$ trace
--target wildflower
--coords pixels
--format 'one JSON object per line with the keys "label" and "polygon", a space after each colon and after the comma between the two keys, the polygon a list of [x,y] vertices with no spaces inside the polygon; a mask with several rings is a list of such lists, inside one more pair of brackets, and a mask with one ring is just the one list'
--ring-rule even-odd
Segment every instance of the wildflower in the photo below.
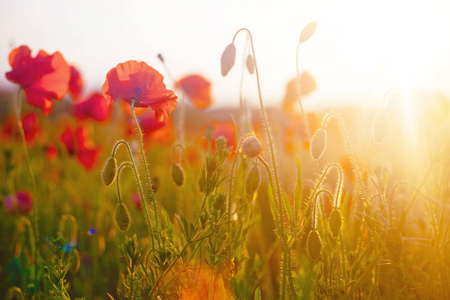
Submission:
{"label": "wildflower", "polygon": [[17,214],[17,213],[25,216],[30,214],[33,208],[33,202],[32,197],[30,193],[26,191],[19,191],[14,194],[7,195],[5,199],[4,200],[4,204],[5,206],[11,214]]}
{"label": "wildflower", "polygon": [[163,76],[156,70],[144,62],[140,62],[133,60],[123,63],[119,63],[116,67],[111,69],[106,76],[106,80],[102,87],[102,93],[109,103],[118,99],[122,99],[126,101],[130,104],[134,101],[136,107],[148,107],[152,109],[155,115],[156,120],[160,121],[168,116],[177,107],[177,96],[170,90],[168,90],[163,82]]}
{"label": "wildflower", "polygon": [[60,100],[64,95],[68,89],[70,78],[70,68],[59,51],[50,55],[41,49],[35,58],[31,57],[31,50],[26,46],[21,46],[13,49],[9,55],[9,64],[13,69],[5,74],[7,79],[12,82],[18,84],[24,89],[28,103],[41,109],[46,116],[51,113],[53,105],[52,98]]}
{"label": "wildflower", "polygon": [[[41,134],[41,128],[39,124],[37,114],[34,112],[28,112],[22,116],[21,121],[22,119],[22,127],[24,131],[25,139],[27,144],[31,144],[35,142],[36,138]],[[3,135],[6,139],[15,138],[20,139],[19,133],[17,129],[17,123],[14,117],[11,117],[7,119],[2,130]]]}
{"label": "wildflower", "polygon": [[98,155],[100,151],[100,148],[92,146],[92,142],[89,140],[86,129],[82,127],[77,127],[74,133],[70,127],[66,129],[61,136],[61,140],[65,146],[69,154],[76,156],[78,160],[85,168],[89,169],[93,168],[97,160]]}
{"label": "wildflower", "polygon": [[57,148],[54,144],[51,144],[46,147],[46,155],[48,160],[54,160],[57,156],[58,153]]}
{"label": "wildflower", "polygon": [[78,69],[73,66],[70,66],[70,70],[71,74],[69,84],[69,92],[74,100],[77,100],[81,94],[84,87],[84,81]]}
{"label": "wildflower", "polygon": [[205,109],[211,106],[212,102],[211,95],[211,86],[210,82],[206,80],[203,76],[195,74],[196,75],[191,75],[184,77],[178,81],[177,86],[181,87],[190,101],[193,105],[195,107],[199,109]]}
{"label": "wildflower", "polygon": [[211,124],[215,129],[214,135],[214,139],[212,141],[212,149],[215,150],[216,146],[216,142],[215,142],[218,137],[223,136],[225,137],[227,141],[226,145],[229,149],[230,148],[236,149],[237,145],[235,131],[235,127],[233,122],[229,121],[225,121],[221,122],[217,121],[212,121]]}
{"label": "wildflower", "polygon": [[101,93],[93,93],[82,101],[76,102],[73,108],[75,117],[81,120],[91,118],[97,121],[102,122],[107,120],[111,115],[112,111],[112,107],[104,97]]}
{"label": "wildflower", "polygon": [[282,103],[283,109],[286,111],[293,111],[295,106],[297,103],[298,96],[305,96],[309,94],[316,89],[316,83],[311,75],[307,72],[303,72],[299,77],[300,78],[295,78],[289,81],[286,86],[286,93]]}

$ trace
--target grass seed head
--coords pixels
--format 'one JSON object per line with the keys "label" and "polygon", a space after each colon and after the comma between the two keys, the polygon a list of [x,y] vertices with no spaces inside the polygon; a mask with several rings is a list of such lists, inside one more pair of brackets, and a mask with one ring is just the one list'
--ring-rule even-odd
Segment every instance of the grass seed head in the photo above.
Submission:
{"label": "grass seed head", "polygon": [[122,231],[126,231],[129,229],[131,222],[131,217],[129,212],[125,204],[122,202],[117,205],[116,210],[116,222],[118,226]]}
{"label": "grass seed head", "polygon": [[331,232],[334,237],[337,237],[340,231],[342,224],[342,217],[338,208],[334,208],[330,215],[329,222]]}
{"label": "grass seed head", "polygon": [[311,154],[314,159],[317,160],[322,156],[326,147],[327,141],[327,133],[325,129],[323,128],[319,128],[314,135],[311,140]]}
{"label": "grass seed head", "polygon": [[246,193],[249,195],[253,195],[257,190],[260,184],[261,180],[261,175],[259,167],[255,164],[250,170],[246,178]]}
{"label": "grass seed head", "polygon": [[117,161],[115,157],[110,157],[106,162],[102,172],[102,179],[105,186],[109,186],[114,180],[116,176],[117,172]]}
{"label": "grass seed head", "polygon": [[183,186],[185,177],[183,168],[182,168],[180,164],[173,164],[171,170],[171,175],[174,182],[177,186]]}
{"label": "grass seed head", "polygon": [[307,242],[307,247],[308,253],[310,257],[313,261],[318,261],[321,255],[322,242],[319,234],[317,230],[312,230],[309,234]]}
{"label": "grass seed head", "polygon": [[262,145],[260,141],[257,137],[252,135],[253,136],[250,136],[246,137],[242,143],[242,149],[245,154],[248,158],[252,158],[256,157],[261,153],[262,149]]}
{"label": "grass seed head", "polygon": [[402,239],[400,231],[396,228],[390,228],[386,233],[384,237],[384,240],[387,251],[390,257],[392,262],[397,263],[399,262],[401,258],[403,245],[402,244]]}

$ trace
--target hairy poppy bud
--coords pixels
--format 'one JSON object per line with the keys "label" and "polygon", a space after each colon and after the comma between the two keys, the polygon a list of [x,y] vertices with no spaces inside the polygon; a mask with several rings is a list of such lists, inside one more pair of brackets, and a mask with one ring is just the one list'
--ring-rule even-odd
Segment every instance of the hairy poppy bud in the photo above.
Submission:
{"label": "hairy poppy bud", "polygon": [[221,60],[221,72],[223,77],[225,77],[229,72],[231,70],[235,63],[236,55],[236,49],[235,45],[231,42],[225,49],[222,55]]}
{"label": "hairy poppy bud", "polygon": [[102,179],[105,186],[109,186],[114,180],[116,176],[117,170],[117,161],[115,157],[110,157],[106,162],[102,172]]}
{"label": "hairy poppy bud", "polygon": [[127,231],[130,225],[131,221],[131,217],[127,208],[125,204],[122,202],[123,203],[119,203],[116,208],[116,222],[119,228],[123,231]]}
{"label": "hairy poppy bud", "polygon": [[387,114],[383,111],[379,111],[376,115],[372,124],[372,135],[373,139],[376,144],[382,144],[387,134],[389,125],[388,120]]}
{"label": "hairy poppy bud", "polygon": [[321,157],[326,147],[327,139],[327,133],[325,129],[323,128],[319,128],[314,135],[311,140],[311,154],[314,159],[317,160]]}
{"label": "hairy poppy bud", "polygon": [[402,253],[402,239],[401,234],[398,229],[394,228],[392,228],[387,231],[384,237],[384,240],[387,251],[392,261],[392,262],[397,263],[400,261]]}
{"label": "hairy poppy bud", "polygon": [[171,174],[172,178],[175,184],[181,187],[184,183],[184,179],[185,177],[184,172],[180,164],[174,164],[172,165]]}
{"label": "hairy poppy bud", "polygon": [[261,176],[259,167],[255,164],[250,170],[246,178],[246,192],[248,195],[252,195],[255,193],[259,186],[261,181]]}
{"label": "hairy poppy bud", "polygon": [[249,54],[247,57],[246,64],[246,66],[250,74],[253,74],[255,70],[255,61],[252,55]]}
{"label": "hairy poppy bud", "polygon": [[337,237],[340,231],[342,224],[342,217],[338,208],[334,208],[330,215],[329,222],[331,232],[334,237]]}
{"label": "hairy poppy bud", "polygon": [[245,138],[242,144],[242,149],[245,154],[248,158],[252,158],[256,157],[261,153],[262,149],[262,145],[259,139],[255,136],[250,136],[246,138]]}
{"label": "hairy poppy bud", "polygon": [[307,242],[307,247],[308,253],[310,257],[313,261],[317,261],[320,257],[321,253],[322,244],[320,236],[317,230],[312,230],[309,234]]}

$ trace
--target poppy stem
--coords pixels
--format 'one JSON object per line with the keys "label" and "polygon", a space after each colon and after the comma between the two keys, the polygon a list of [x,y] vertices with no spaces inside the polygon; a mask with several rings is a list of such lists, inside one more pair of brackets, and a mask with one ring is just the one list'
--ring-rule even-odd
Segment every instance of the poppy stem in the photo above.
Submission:
{"label": "poppy stem", "polygon": [[[152,227],[151,222],[150,213],[149,215],[147,204],[145,200],[143,191],[141,183],[133,155],[129,145],[126,141],[122,140],[120,140],[114,145],[111,157],[114,157],[117,149],[122,143],[126,147],[131,161],[131,165],[133,169],[135,176],[140,195],[144,210],[147,221],[149,233],[151,237],[152,243],[152,250],[154,250],[155,246]],[[116,179],[118,182],[119,180],[119,172]],[[123,166],[121,164],[121,166],[119,168]],[[120,170],[117,171],[120,172]]]}
{"label": "poppy stem", "polygon": [[22,123],[21,114],[21,106],[22,108],[21,102],[20,95],[21,97],[22,88],[20,88],[17,95],[16,109],[18,126],[21,138],[23,150],[26,158],[26,162],[27,168],[32,185],[33,197],[33,206],[34,224],[33,229],[34,227],[35,247],[34,253],[35,258],[34,263],[35,261],[35,280],[37,280],[38,264],[37,259],[39,239],[38,220],[38,205],[37,198],[36,185],[33,171],[31,165],[27,147],[26,142],[25,135]]}
{"label": "poppy stem", "polygon": [[[301,99],[300,92],[298,92],[297,97],[298,102],[300,107],[303,118],[305,124],[308,142],[309,144],[311,140],[311,134],[308,120],[306,114],[305,114]],[[299,65],[298,67],[299,61],[299,50],[301,43],[302,42],[299,42],[297,47],[296,56],[296,64],[297,82],[297,86],[300,82],[300,78]]]}
{"label": "poppy stem", "polygon": [[133,100],[131,104],[132,111],[132,115],[137,129],[138,129],[139,134],[140,148],[146,174],[149,195],[153,203],[154,208],[155,220],[155,227],[158,244],[158,249],[161,249],[160,232],[159,233],[158,217],[157,213],[156,202],[150,179],[147,162],[145,155],[143,143],[143,134],[135,114],[135,100]]}

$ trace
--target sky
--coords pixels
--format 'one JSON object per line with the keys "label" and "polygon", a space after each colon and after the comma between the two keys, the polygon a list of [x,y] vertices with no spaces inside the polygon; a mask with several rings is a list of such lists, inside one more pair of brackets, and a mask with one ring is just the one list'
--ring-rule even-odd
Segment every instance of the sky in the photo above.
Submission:
{"label": "sky", "polygon": [[[70,1],[30,0],[1,0],[0,8],[0,87],[13,88],[5,79],[4,73],[10,70],[7,60],[8,53],[16,46],[28,45],[35,55],[40,48],[51,53],[59,50],[68,62],[78,67],[85,79],[88,91],[99,90],[108,71],[119,63],[132,59],[145,61],[166,76],[165,83],[170,89],[174,86],[156,55],[162,53],[171,72],[176,79],[189,74],[201,74],[212,82],[213,95],[217,105],[238,105],[242,62],[247,44],[245,32],[241,32],[236,40],[237,54],[236,65],[225,79],[220,74],[220,58],[223,50],[231,41],[235,32],[244,26],[251,31],[254,41],[255,53],[260,75],[263,100],[269,105],[280,105],[285,93],[286,83],[296,75],[296,48],[302,28],[312,21],[317,21],[317,30],[309,41],[301,45],[299,55],[299,68],[312,74],[317,83],[316,91],[304,99],[306,107],[327,106],[342,103],[362,103],[374,106],[381,106],[383,96],[389,88],[435,91],[450,95],[450,5],[443,1],[399,1],[325,0],[295,1],[201,0],[197,1],[169,0],[162,1],[146,0],[124,1],[115,0],[103,1],[84,0]],[[243,95],[253,106],[258,103],[256,77],[245,74]]]}

